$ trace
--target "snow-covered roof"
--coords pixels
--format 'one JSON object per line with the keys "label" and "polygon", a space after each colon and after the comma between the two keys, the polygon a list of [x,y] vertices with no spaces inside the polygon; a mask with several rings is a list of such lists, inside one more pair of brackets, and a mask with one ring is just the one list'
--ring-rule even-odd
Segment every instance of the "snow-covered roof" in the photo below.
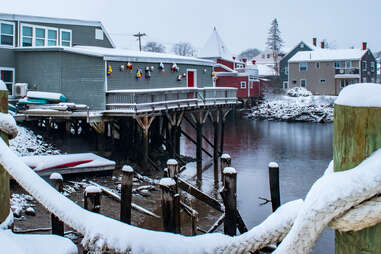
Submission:
{"label": "snow-covered roof", "polygon": [[50,24],[54,24],[75,25],[84,26],[101,27],[108,40],[110,41],[111,45],[115,48],[115,44],[105,28],[102,23],[103,22],[98,21],[94,21],[75,19],[64,18],[44,17],[39,16],[23,15],[16,14],[0,13],[0,20],[16,21],[29,22],[45,23]]}
{"label": "snow-covered roof", "polygon": [[211,35],[204,46],[200,51],[199,53],[199,57],[204,58],[217,58],[232,59],[233,55],[232,54],[228,49],[222,40],[215,27]]}
{"label": "snow-covered roof", "polygon": [[367,52],[367,50],[357,49],[317,49],[313,51],[303,51],[299,52],[289,59],[289,62],[299,62],[304,61],[302,62],[324,61],[347,60],[357,60],[361,59],[363,55]]}
{"label": "snow-covered roof", "polygon": [[278,75],[277,74],[275,70],[275,69],[272,68],[265,64],[256,64],[258,71],[258,73],[259,77],[274,76]]}
{"label": "snow-covered roof", "polygon": [[303,41],[301,41],[294,46],[295,47],[285,49],[281,51],[285,53],[285,54],[284,58],[285,57],[300,45],[303,43],[306,46],[312,50],[320,49],[312,44],[307,43]]}
{"label": "snow-covered roof", "polygon": [[108,61],[121,61],[144,62],[157,62],[184,64],[193,64],[200,65],[213,66],[215,63],[209,60],[192,57],[175,55],[171,54],[166,54],[153,52],[137,51],[118,48],[109,48],[89,46],[75,46],[73,47],[39,47],[17,48],[14,50],[21,51],[61,51],[92,56],[101,57]]}

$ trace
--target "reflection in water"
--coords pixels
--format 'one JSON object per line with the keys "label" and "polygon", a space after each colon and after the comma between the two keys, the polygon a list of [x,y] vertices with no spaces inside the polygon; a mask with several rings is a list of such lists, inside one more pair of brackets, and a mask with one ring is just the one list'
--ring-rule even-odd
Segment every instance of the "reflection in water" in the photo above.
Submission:
{"label": "reflection in water", "polygon": [[[332,159],[332,124],[300,123],[295,123],[264,121],[241,120],[228,120],[225,126],[225,142],[224,151],[230,154],[232,158],[232,166],[238,170],[238,204],[239,210],[247,226],[251,228],[264,220],[271,212],[271,204],[260,206],[258,197],[270,198],[268,175],[268,162],[275,161],[280,165],[280,186],[282,203],[300,198],[304,198],[313,183],[322,175],[328,164]],[[218,196],[219,183],[215,181],[216,173],[211,168],[203,173],[202,190],[214,196]],[[327,230],[318,242],[313,253],[333,253],[333,231]],[[182,153],[194,156],[195,146],[183,138],[182,147]],[[211,125],[204,128],[204,134],[211,140],[213,136],[213,129]],[[194,130],[186,126],[186,132],[194,134]],[[204,152],[203,157],[205,161],[211,160]],[[211,214],[200,213],[207,217]],[[203,147],[208,147],[206,141]]]}

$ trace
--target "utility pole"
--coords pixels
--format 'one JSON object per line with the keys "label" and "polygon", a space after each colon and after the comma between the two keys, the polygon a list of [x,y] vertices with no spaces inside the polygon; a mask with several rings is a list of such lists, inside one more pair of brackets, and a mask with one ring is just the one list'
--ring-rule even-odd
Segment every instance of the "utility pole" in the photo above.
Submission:
{"label": "utility pole", "polygon": [[139,43],[139,49],[141,52],[141,37],[146,36],[146,35],[147,34],[143,33],[138,32],[138,33],[133,35],[133,36],[138,37]]}

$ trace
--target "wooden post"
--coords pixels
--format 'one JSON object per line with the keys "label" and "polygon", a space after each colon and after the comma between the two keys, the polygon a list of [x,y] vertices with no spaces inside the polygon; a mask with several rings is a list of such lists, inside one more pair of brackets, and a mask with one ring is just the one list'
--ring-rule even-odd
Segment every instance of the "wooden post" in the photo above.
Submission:
{"label": "wooden post", "polygon": [[178,175],[179,168],[178,163],[175,159],[170,159],[167,161],[167,165],[168,173],[169,177],[174,178],[176,181],[176,179]]}
{"label": "wooden post", "polygon": [[[344,171],[352,168],[358,165],[375,151],[381,147],[381,107],[354,107],[335,104],[334,113],[335,120],[334,125],[333,153],[334,167],[334,171]],[[381,223],[374,226],[358,231],[343,232],[335,231],[335,254],[374,253],[381,253]],[[358,102],[364,99],[359,95]]]}
{"label": "wooden post", "polygon": [[178,217],[179,211],[175,211],[180,207],[176,207],[176,203],[175,196],[176,182],[171,178],[162,178],[160,181],[160,185],[162,193],[161,203],[162,209],[163,228],[167,232],[177,233],[178,229],[176,223],[178,221]]}
{"label": "wooden post", "polygon": [[237,219],[236,214],[237,206],[236,193],[237,187],[236,183],[237,179],[237,173],[235,169],[231,167],[225,167],[223,171],[224,177],[224,187],[220,194],[223,196],[225,208],[224,230],[224,234],[232,236],[236,236],[237,224]]}
{"label": "wooden post", "polygon": [[280,196],[279,177],[279,167],[277,163],[275,162],[270,162],[268,168],[269,166],[269,173],[270,191],[272,207],[273,213],[280,205]]}
{"label": "wooden post", "polygon": [[102,191],[99,187],[93,186],[87,186],[84,193],[84,207],[85,209],[96,213],[100,213],[101,205],[101,199],[100,201]]}
{"label": "wooden post", "polygon": [[202,177],[202,130],[203,124],[198,122],[196,124],[197,139],[196,137],[196,157],[197,179],[199,181],[201,181]]}
{"label": "wooden post", "polygon": [[218,182],[218,158],[219,154],[218,150],[219,132],[219,127],[220,115],[219,111],[216,111],[212,113],[211,112],[210,116],[213,123],[214,130],[213,141],[213,163],[214,167],[215,181]]}
{"label": "wooden post", "polygon": [[[8,174],[2,166],[0,164],[0,223],[2,223],[8,216],[10,212],[10,183]],[[5,83],[0,80],[0,111],[3,113],[8,113],[8,91],[6,87]],[[8,137],[5,133],[0,131],[0,135],[3,139],[8,145]]]}
{"label": "wooden post", "polygon": [[[57,217],[52,213],[51,216],[51,220],[52,234],[58,235],[60,236],[64,236],[64,223]],[[49,178],[51,182],[52,186],[54,186],[58,192],[62,193],[63,191],[63,178],[61,174],[57,173],[52,173]]]}
{"label": "wooden post", "polygon": [[147,170],[148,166],[149,146],[149,130],[150,126],[155,118],[155,116],[150,117],[146,116],[144,116],[142,122],[141,118],[136,118],[137,121],[140,127],[142,128],[143,132],[143,165]]}
{"label": "wooden post", "polygon": [[124,165],[122,169],[122,173],[121,192],[121,200],[120,217],[120,221],[130,224],[131,224],[131,210],[132,196],[132,192],[133,178],[134,172],[133,168],[127,165]]}
{"label": "wooden post", "polygon": [[221,155],[220,160],[220,166],[221,178],[222,183],[223,181],[223,171],[225,167],[230,167],[231,165],[231,156],[228,154],[225,153]]}

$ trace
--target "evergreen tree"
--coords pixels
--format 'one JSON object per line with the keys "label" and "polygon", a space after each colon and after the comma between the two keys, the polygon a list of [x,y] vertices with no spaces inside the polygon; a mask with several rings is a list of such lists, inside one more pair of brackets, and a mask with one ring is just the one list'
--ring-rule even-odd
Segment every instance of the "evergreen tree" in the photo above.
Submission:
{"label": "evergreen tree", "polygon": [[266,44],[267,47],[272,50],[273,54],[274,64],[274,69],[275,69],[277,73],[279,73],[278,62],[278,58],[280,51],[280,50],[283,45],[283,41],[280,36],[280,32],[278,22],[276,18],[272,21],[268,34],[268,36]]}

